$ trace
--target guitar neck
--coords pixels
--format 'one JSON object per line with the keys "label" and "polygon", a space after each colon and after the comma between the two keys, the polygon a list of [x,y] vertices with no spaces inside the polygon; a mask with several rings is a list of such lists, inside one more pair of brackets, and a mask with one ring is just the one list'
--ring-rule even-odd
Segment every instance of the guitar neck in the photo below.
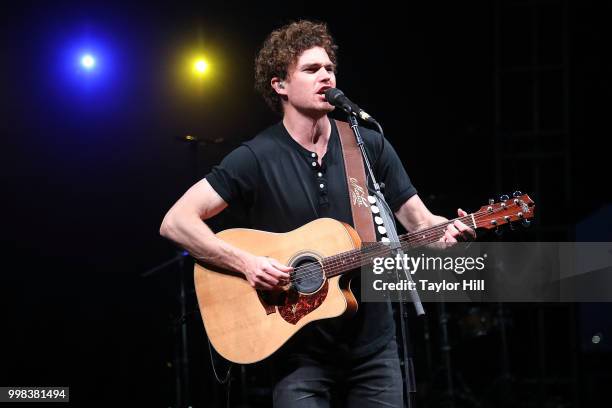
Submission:
{"label": "guitar neck", "polygon": [[399,246],[403,250],[413,249],[439,241],[448,225],[458,220],[475,230],[480,228],[487,229],[497,228],[502,225],[521,220],[525,225],[529,225],[529,219],[533,217],[535,207],[534,203],[528,195],[521,195],[518,191],[513,198],[508,198],[497,203],[490,201],[489,205],[481,207],[477,212],[461,217],[418,231],[399,236],[399,242],[384,242],[364,243],[361,248],[338,254],[322,260],[323,268],[327,277],[333,277],[354,269],[371,264],[375,258],[391,255]]}
{"label": "guitar neck", "polygon": [[[349,251],[325,258],[322,263],[327,278],[343,274],[351,270],[371,264],[375,258],[391,255],[398,246],[397,242],[375,242],[371,243],[364,243],[362,248]],[[439,241],[443,235],[448,225],[453,223],[456,219],[476,229],[477,225],[475,216],[478,214],[471,214],[461,217],[418,231],[399,236],[399,246],[403,250],[413,249]]]}

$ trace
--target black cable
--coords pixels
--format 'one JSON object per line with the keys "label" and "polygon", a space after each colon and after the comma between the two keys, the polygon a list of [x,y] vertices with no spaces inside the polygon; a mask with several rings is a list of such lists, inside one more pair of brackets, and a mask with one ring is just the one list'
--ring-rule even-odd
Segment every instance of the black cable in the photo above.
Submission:
{"label": "black cable", "polygon": [[217,371],[215,367],[215,362],[214,357],[212,351],[212,346],[209,339],[206,340],[208,340],[210,359],[211,357],[211,367],[212,365],[214,375],[217,381],[222,385],[227,383],[230,378],[230,373],[233,366],[233,363],[230,362],[225,378],[223,380],[218,377]]}

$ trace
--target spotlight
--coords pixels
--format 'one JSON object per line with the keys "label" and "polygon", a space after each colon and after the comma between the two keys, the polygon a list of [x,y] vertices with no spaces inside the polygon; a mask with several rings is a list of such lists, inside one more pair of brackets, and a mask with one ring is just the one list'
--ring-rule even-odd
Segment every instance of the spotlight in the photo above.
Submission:
{"label": "spotlight", "polygon": [[202,59],[198,59],[194,64],[194,69],[196,73],[203,74],[207,71],[209,66],[206,60]]}
{"label": "spotlight", "polygon": [[81,59],[81,64],[84,68],[89,70],[93,69],[96,63],[95,59],[92,55],[88,54],[85,54]]}

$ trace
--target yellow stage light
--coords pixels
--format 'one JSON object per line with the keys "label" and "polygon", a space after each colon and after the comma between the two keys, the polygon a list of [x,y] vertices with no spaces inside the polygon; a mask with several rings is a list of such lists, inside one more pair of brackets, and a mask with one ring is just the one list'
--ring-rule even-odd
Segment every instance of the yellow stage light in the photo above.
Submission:
{"label": "yellow stage light", "polygon": [[213,46],[203,47],[199,45],[188,45],[177,49],[175,58],[173,58],[176,62],[172,68],[174,75],[173,79],[181,98],[196,98],[201,100],[201,103],[209,103],[214,100],[211,96],[220,89],[219,83],[223,83],[223,79],[226,74],[226,64],[223,58],[223,54],[218,52]]}
{"label": "yellow stage light", "polygon": [[201,58],[195,61],[194,66],[194,71],[199,74],[204,74],[208,71],[209,65],[207,61]]}

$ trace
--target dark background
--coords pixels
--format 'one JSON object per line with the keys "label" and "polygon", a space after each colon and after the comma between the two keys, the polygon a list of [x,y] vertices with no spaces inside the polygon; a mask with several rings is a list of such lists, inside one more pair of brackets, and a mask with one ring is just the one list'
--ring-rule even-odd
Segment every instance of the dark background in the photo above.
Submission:
{"label": "dark background", "polygon": [[[137,406],[175,406],[175,348],[179,274],[175,265],[146,279],[141,274],[177,255],[174,247],[157,235],[162,217],[176,199],[234,147],[277,119],[253,90],[253,58],[268,32],[299,17],[326,21],[340,47],[338,87],[378,119],[402,159],[423,200],[436,213],[454,218],[457,206],[473,212],[493,197],[519,190],[529,193],[537,205],[537,220],[531,229],[505,239],[611,241],[611,195],[608,151],[610,91],[610,6],[606,1],[534,1],[416,2],[405,3],[205,2],[159,5],[142,4],[25,2],[2,9],[1,124],[2,247],[0,385],[70,385],[73,405],[85,406],[131,403]],[[448,305],[451,353],[457,406],[523,406],[580,407],[606,400],[605,385],[610,383],[610,307],[606,304],[509,304],[480,306]],[[447,406],[437,305],[430,305],[426,321],[411,320],[420,406]],[[206,341],[192,291],[187,292],[191,396],[195,406],[224,405],[226,389],[213,383]],[[270,403],[265,367],[251,366],[233,371],[232,406],[247,398],[254,407]],[[186,49],[212,50],[218,68],[209,83],[200,84],[177,73]],[[72,52],[83,44],[97,44],[105,64],[93,79],[73,71],[68,61]],[[196,147],[177,140],[188,134],[211,142]],[[232,225],[232,216],[213,220],[215,229]],[[502,320],[508,346],[503,354]],[[603,334],[600,344],[590,341],[595,333]],[[184,276],[192,288],[188,264]]]}

